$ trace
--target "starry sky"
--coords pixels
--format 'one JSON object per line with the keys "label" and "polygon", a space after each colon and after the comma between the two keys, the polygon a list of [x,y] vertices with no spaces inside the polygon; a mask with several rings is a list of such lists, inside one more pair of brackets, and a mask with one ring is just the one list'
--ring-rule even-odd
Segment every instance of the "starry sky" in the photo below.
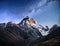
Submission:
{"label": "starry sky", "polygon": [[0,0],[0,23],[11,21],[15,23],[19,23],[24,17],[29,16],[32,18],[34,18],[38,23],[39,24],[44,26],[48,25],[49,26],[56,24],[58,24],[59,26],[60,20],[59,22],[60,18],[60,8],[59,3],[60,5],[60,0]]}

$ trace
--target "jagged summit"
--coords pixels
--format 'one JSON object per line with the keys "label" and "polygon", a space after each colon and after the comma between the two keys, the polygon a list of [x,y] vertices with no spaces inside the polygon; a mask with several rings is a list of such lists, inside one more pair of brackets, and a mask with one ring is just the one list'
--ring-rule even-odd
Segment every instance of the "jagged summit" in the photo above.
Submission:
{"label": "jagged summit", "polygon": [[36,21],[32,18],[31,18],[28,16],[26,16],[26,17],[22,19],[22,21],[18,24],[23,25],[24,25],[28,27],[31,25],[35,25],[36,23]]}

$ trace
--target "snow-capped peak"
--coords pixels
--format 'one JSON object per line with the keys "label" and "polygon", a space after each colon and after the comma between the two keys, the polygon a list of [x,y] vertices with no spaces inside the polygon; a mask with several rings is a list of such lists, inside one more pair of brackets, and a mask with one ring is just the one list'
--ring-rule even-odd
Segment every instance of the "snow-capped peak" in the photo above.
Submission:
{"label": "snow-capped peak", "polygon": [[26,27],[27,28],[32,29],[30,28],[34,29],[32,28],[36,29],[33,31],[37,30],[42,34],[40,35],[44,36],[48,35],[49,31],[45,31],[45,29],[48,30],[48,29],[43,27],[43,26],[38,24],[36,21],[37,20],[33,20],[35,19],[29,17],[28,15],[27,17],[23,18],[23,19],[20,23],[21,25]]}

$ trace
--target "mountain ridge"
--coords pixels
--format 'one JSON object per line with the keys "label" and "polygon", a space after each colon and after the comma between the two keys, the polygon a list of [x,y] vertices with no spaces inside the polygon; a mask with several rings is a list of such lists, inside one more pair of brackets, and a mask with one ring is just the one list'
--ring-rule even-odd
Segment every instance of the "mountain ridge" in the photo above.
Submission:
{"label": "mountain ridge", "polygon": [[[57,31],[57,29],[60,29],[58,28],[59,26],[57,25],[56,24],[51,27],[50,29],[47,25],[45,29],[42,25],[38,25],[38,23],[36,22],[36,20],[33,19],[34,19],[29,17],[28,15],[27,17],[23,18],[22,21],[20,23],[16,24],[12,22],[8,22],[8,23],[0,23],[0,39],[2,42],[5,42],[10,44],[12,44],[17,46],[18,45],[18,46],[21,45],[21,46],[25,46],[26,45],[27,46],[27,45],[30,45],[31,43],[35,41],[36,42],[36,39],[37,41],[44,41],[46,38],[49,38],[50,39],[49,37],[52,37],[55,36],[55,33],[57,37],[59,35],[60,36],[58,32],[59,32],[59,30]],[[42,40],[42,39],[44,39]],[[20,43],[22,43],[20,44]],[[38,40],[37,39],[38,39]],[[22,44],[22,45],[21,45]],[[24,44],[24,45],[23,45]]]}

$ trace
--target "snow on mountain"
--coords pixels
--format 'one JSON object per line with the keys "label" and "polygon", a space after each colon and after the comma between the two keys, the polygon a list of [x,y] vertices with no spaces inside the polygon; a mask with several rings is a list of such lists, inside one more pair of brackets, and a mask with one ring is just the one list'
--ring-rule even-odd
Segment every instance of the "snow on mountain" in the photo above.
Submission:
{"label": "snow on mountain", "polygon": [[[40,36],[45,36],[49,34],[49,29],[48,28],[44,28],[43,26],[38,24],[37,21],[34,20],[33,18],[31,18],[28,16],[24,18],[23,18],[23,20],[19,23],[19,25],[22,25],[22,27],[24,27],[27,28],[28,30],[35,32],[33,33],[36,36],[36,34],[37,34],[37,37],[40,37]],[[37,32],[39,32],[37,33]],[[35,34],[34,33],[35,33]]]}

